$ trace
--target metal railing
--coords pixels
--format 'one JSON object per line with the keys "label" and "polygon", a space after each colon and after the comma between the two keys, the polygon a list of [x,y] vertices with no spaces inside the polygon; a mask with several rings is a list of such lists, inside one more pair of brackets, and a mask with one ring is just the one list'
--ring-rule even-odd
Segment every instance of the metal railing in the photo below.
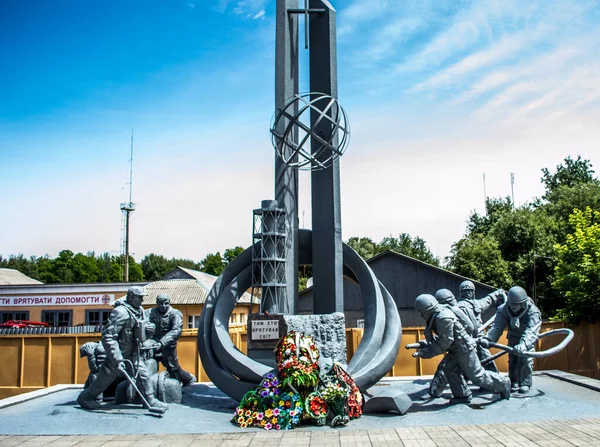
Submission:
{"label": "metal railing", "polygon": [[0,328],[0,335],[41,335],[64,334],[74,334],[97,333],[102,332],[103,326],[101,325],[83,325],[81,326],[57,327],[36,327],[14,328]]}

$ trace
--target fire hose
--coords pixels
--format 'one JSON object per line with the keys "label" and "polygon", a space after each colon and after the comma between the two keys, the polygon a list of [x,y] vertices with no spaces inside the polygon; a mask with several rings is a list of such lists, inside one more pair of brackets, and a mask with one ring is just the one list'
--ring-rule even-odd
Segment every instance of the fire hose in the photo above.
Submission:
{"label": "fire hose", "polygon": [[481,361],[482,366],[494,360],[507,353],[512,353],[513,355],[530,358],[540,358],[549,356],[557,353],[564,349],[573,338],[574,334],[572,330],[567,328],[559,328],[543,333],[538,336],[538,340],[553,335],[563,334],[567,336],[557,345],[549,349],[542,351],[531,351],[515,352],[513,348],[505,345],[487,341],[490,347],[501,349],[501,351]]}
{"label": "fire hose", "polygon": [[[567,328],[560,328],[543,333],[538,336],[538,340],[554,335],[563,334],[567,336],[559,344],[552,348],[542,351],[534,351],[514,352],[513,348],[502,344],[492,342],[488,342],[490,347],[501,349],[501,351],[481,361],[482,366],[494,360],[507,353],[511,353],[518,356],[533,358],[547,357],[563,350],[573,338],[574,334],[572,330]],[[415,343],[405,345],[406,349],[422,349],[427,344]]]}
{"label": "fire hose", "polygon": [[130,363],[133,369],[132,362],[126,359],[118,365],[121,373],[140,397],[144,405],[151,415],[158,417],[162,417],[166,410],[167,409],[152,407],[137,386],[134,379],[129,375],[125,366],[125,362]]}

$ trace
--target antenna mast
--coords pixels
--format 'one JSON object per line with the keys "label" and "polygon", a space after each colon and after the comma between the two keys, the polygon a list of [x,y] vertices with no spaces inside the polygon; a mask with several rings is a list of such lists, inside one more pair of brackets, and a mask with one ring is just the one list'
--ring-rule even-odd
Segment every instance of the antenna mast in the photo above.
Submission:
{"label": "antenna mast", "polygon": [[135,205],[132,201],[132,182],[133,160],[133,130],[132,128],[130,154],[129,187],[129,202],[125,202],[121,203],[120,208],[124,217],[124,228],[122,228],[123,239],[122,252],[124,279],[125,282],[129,282],[129,229],[130,215],[135,209]]}
{"label": "antenna mast", "polygon": [[514,189],[515,177],[514,173],[511,172],[510,174],[511,180],[511,189],[512,205],[513,209],[515,208],[514,193]]}

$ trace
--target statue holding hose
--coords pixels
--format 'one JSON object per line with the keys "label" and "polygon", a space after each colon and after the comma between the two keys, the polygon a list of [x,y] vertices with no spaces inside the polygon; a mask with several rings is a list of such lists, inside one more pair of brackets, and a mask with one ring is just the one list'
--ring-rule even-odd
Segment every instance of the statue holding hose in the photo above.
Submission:
{"label": "statue holding hose", "polygon": [[96,399],[104,390],[110,386],[117,377],[122,376],[132,383],[135,391],[140,393],[142,399],[150,409],[159,409],[164,412],[166,405],[155,397],[155,390],[150,381],[150,375],[141,355],[141,351],[145,330],[144,309],[140,306],[146,293],[142,287],[131,287],[128,291],[125,299],[117,301],[110,315],[109,322],[102,332],[102,344],[106,353],[106,359],[99,368],[97,375],[88,388],[84,389],[78,397],[77,401],[82,408],[89,410],[99,409],[101,405]]}
{"label": "statue holding hose", "polygon": [[490,342],[497,342],[504,330],[508,327],[508,345],[512,350],[509,354],[509,377],[511,381],[511,392],[528,393],[532,385],[533,367],[533,358],[521,355],[533,350],[540,333],[542,319],[540,311],[528,296],[523,288],[516,286],[509,290],[507,303],[498,308],[492,329],[484,336],[478,340],[478,344],[485,348],[489,347]]}

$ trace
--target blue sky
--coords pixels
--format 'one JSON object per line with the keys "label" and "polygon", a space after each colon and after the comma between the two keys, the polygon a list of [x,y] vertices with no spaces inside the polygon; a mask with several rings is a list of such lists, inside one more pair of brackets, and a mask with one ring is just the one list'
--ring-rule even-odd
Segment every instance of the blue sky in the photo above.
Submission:
{"label": "blue sky", "polygon": [[[0,10],[0,254],[55,255],[63,249],[119,252],[120,204],[127,196],[129,141],[132,127],[135,133],[133,199],[138,205],[132,219],[131,247],[138,259],[151,252],[199,260],[210,252],[251,243],[251,210],[273,195],[273,153],[268,130],[274,107],[274,0],[107,1],[103,2],[4,0]],[[489,196],[510,195],[510,172],[515,172],[515,200],[520,204],[542,194],[540,168],[556,166],[566,155],[584,155],[600,170],[600,57],[600,1],[432,1],[333,0],[338,13],[338,58],[339,100],[348,113],[354,135],[342,160],[342,203],[343,237],[368,236],[377,239],[404,231],[425,238],[437,256],[446,256],[453,241],[461,237],[470,210],[483,208],[483,172]],[[300,210],[306,227],[310,227],[309,181],[303,174]]]}

